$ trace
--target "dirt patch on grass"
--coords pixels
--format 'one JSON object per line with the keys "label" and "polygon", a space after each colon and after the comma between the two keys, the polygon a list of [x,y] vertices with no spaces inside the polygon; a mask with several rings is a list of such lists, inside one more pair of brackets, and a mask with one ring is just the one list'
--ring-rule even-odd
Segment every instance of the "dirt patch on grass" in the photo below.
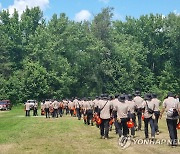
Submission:
{"label": "dirt patch on grass", "polygon": [[1,154],[8,153],[6,154],[11,153],[12,153],[13,149],[14,149],[18,146],[15,144],[0,144],[0,152]]}

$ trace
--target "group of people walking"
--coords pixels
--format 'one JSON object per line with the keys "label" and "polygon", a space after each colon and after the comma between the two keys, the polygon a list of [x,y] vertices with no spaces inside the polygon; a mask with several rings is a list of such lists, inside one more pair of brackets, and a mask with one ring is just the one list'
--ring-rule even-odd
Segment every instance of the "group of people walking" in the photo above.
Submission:
{"label": "group of people walking", "polygon": [[[84,124],[93,126],[95,124],[100,130],[100,134],[102,139],[109,139],[109,131],[112,130],[112,124],[115,128],[115,133],[118,134],[119,138],[123,138],[129,136],[129,135],[134,138],[136,134],[136,131],[142,131],[142,121],[144,121],[144,133],[145,139],[149,139],[154,140],[156,135],[159,135],[160,131],[159,132],[158,122],[162,117],[163,113],[166,112],[166,120],[170,138],[171,140],[171,146],[177,146],[177,131],[176,127],[179,119],[180,107],[179,100],[175,98],[173,94],[170,91],[167,96],[162,103],[163,108],[162,108],[161,112],[159,107],[160,105],[160,101],[155,93],[147,93],[141,98],[140,91],[136,91],[134,95],[132,94],[116,94],[115,96],[103,94],[101,96],[97,96],[93,101],[91,98],[87,98],[79,99],[76,97],[70,100],[66,99],[61,101],[53,100],[45,100],[41,105],[41,115],[45,114],[46,118],[55,117],[53,118],[58,118],[58,114],[61,118],[65,114],[69,114],[73,117],[77,117],[79,121],[83,117]],[[129,121],[133,123],[133,127],[129,129],[127,123]],[[151,136],[149,136],[148,129],[150,124],[151,131]]]}

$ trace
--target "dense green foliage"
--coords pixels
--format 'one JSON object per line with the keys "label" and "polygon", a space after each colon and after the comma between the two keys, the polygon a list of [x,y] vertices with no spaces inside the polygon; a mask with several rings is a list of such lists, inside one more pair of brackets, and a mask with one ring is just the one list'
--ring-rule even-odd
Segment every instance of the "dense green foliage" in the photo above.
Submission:
{"label": "dense green foliage", "polygon": [[180,79],[179,75],[180,71],[180,16],[172,13],[165,17],[161,15],[144,15],[137,19],[128,16],[125,21],[113,21],[113,8],[105,8],[90,22],[85,21],[81,23],[69,20],[67,16],[63,13],[59,15],[54,14],[50,20],[46,22],[43,17],[43,12],[37,7],[30,9],[26,9],[20,18],[16,9],[11,17],[8,11],[4,10],[0,12],[0,98],[5,99],[10,99],[13,103],[22,102],[28,99],[34,99],[41,100],[47,98],[56,98],[58,99],[75,96],[81,97],[86,96],[95,96],[104,93],[112,94],[126,92],[133,92],[136,88],[144,92],[150,91],[155,92],[164,96],[169,91],[176,93],[180,93]]}

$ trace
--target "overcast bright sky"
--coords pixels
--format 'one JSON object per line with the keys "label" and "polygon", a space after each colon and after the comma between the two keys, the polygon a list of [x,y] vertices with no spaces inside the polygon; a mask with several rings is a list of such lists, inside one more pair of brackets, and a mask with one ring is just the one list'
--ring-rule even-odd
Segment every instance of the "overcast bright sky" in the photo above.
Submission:
{"label": "overcast bright sky", "polygon": [[170,12],[174,12],[179,15],[180,15],[180,0],[0,0],[0,10],[5,9],[9,9],[10,13],[12,13],[15,7],[19,12],[21,14],[26,7],[27,6],[30,8],[35,6],[39,6],[43,11],[44,12],[44,16],[47,20],[51,18],[54,13],[60,14],[61,13],[65,13],[69,18],[69,19],[77,21],[87,20],[91,20],[95,14],[100,13],[101,9],[107,7],[107,6],[115,8],[114,9],[114,19],[117,19],[124,20],[126,16],[132,16],[138,18],[140,15],[152,13],[155,14],[157,13],[165,15],[169,14]]}

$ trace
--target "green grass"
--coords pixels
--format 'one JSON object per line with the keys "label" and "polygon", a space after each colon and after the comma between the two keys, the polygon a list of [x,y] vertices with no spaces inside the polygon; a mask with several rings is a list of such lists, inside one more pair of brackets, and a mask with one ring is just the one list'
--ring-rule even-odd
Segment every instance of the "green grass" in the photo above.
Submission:
{"label": "green grass", "polygon": [[[15,107],[10,111],[0,112],[0,154],[10,154],[33,153],[37,154],[41,153],[46,154],[73,153],[91,153],[95,154],[102,153],[114,153],[147,153],[145,154],[152,153],[179,153],[180,147],[172,148],[166,145],[133,145],[123,151],[118,145],[118,138],[113,129],[110,133],[110,139],[106,140],[100,139],[99,129],[94,126],[90,126],[84,125],[82,119],[80,122],[76,117],[65,116],[61,118],[55,119],[51,118],[47,119],[44,117],[25,117],[23,107]],[[165,119],[160,120],[160,129],[162,133],[158,136],[155,137],[159,138],[164,138],[169,139]],[[137,138],[144,138],[144,131],[137,131]]]}

